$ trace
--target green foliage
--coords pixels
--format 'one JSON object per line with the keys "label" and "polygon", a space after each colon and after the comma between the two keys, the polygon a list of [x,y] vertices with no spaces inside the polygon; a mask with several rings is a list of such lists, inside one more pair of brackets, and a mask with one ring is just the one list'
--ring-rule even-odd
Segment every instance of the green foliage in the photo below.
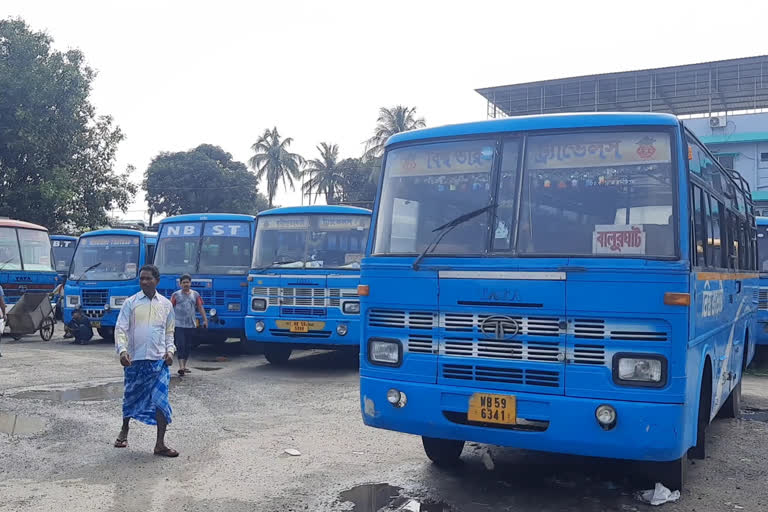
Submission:
{"label": "green foliage", "polygon": [[338,166],[338,162],[339,150],[338,145],[325,143],[321,143],[317,148],[321,158],[309,160],[302,174],[309,178],[303,185],[303,193],[308,196],[311,201],[321,194],[325,195],[327,204],[333,204],[337,195],[341,190],[344,184],[341,170]]}
{"label": "green foliage", "polygon": [[163,152],[153,159],[145,173],[144,188],[147,192],[146,199],[151,212],[172,215],[188,213],[221,212],[230,213],[255,214],[267,208],[267,199],[258,192],[256,175],[248,170],[244,164],[233,160],[231,155],[218,146],[203,144],[189,151],[171,153]]}
{"label": "green foliage", "polygon": [[251,147],[255,154],[249,160],[249,165],[256,171],[256,175],[259,181],[266,179],[268,203],[269,207],[273,206],[277,188],[280,183],[286,188],[295,189],[294,181],[301,178],[301,168],[305,160],[299,155],[288,151],[293,139],[289,137],[282,139],[275,126],[272,130],[266,129],[263,133]]}
{"label": "green foliage", "polygon": [[377,180],[370,177],[378,174],[378,169],[373,161],[369,162],[365,162],[361,159],[351,158],[342,160],[338,165],[342,176],[342,183],[338,197],[339,202],[368,208],[372,207],[375,198],[377,187]]}
{"label": "green foliage", "polygon": [[383,154],[385,145],[390,136],[402,132],[426,127],[425,119],[416,117],[416,108],[398,105],[391,108],[380,108],[374,135],[366,141],[366,151],[363,159],[368,160],[379,157]]}
{"label": "green foliage", "polygon": [[115,153],[123,135],[110,116],[98,116],[88,100],[95,72],[86,65],[83,54],[79,50],[56,51],[51,48],[52,39],[43,32],[33,32],[22,19],[0,20],[0,215],[42,224],[53,231],[73,231],[90,229],[108,222],[107,213],[113,209],[126,209],[136,191],[136,186],[129,182],[129,169],[124,173],[114,172]]}

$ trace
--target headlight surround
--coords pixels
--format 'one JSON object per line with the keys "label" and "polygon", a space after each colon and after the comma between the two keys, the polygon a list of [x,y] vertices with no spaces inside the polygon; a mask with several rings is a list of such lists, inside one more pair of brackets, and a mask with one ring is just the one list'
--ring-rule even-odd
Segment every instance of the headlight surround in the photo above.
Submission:
{"label": "headlight surround", "polygon": [[251,308],[253,311],[260,312],[266,311],[267,307],[267,300],[263,298],[253,298],[251,301]]}
{"label": "headlight surround", "polygon": [[667,361],[665,357],[657,354],[618,353],[613,356],[613,379],[615,383],[624,386],[655,387],[665,387],[667,380]]}
{"label": "headlight surround", "polygon": [[393,339],[372,338],[368,340],[368,361],[375,365],[395,367],[399,367],[402,363],[402,355],[403,351],[401,341]]}
{"label": "headlight surround", "polygon": [[342,304],[342,310],[344,314],[360,314],[360,303],[357,301],[349,301]]}
{"label": "headlight surround", "polygon": [[78,295],[67,295],[66,298],[66,307],[69,308],[75,308],[79,306],[80,304],[80,296]]}
{"label": "headlight surround", "polygon": [[125,296],[114,296],[110,298],[110,303],[111,307],[116,308],[121,308],[125,301],[129,297]]}

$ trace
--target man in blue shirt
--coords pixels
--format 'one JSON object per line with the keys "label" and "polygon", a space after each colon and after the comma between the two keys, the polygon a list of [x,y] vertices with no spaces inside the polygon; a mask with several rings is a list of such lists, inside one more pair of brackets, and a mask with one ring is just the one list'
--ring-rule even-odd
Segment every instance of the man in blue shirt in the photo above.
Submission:
{"label": "man in blue shirt", "polygon": [[77,308],[73,313],[72,320],[67,325],[74,338],[73,344],[79,344],[84,345],[93,338],[93,331],[89,319],[85,316],[80,308]]}

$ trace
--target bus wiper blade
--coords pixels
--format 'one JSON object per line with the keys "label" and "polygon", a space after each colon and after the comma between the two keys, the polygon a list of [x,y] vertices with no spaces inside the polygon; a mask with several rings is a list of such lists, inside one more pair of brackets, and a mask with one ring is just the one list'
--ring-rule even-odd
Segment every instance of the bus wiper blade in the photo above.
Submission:
{"label": "bus wiper blade", "polygon": [[497,207],[498,203],[493,203],[482,208],[471,211],[461,215],[446,223],[434,229],[432,232],[437,234],[436,238],[429,244],[425,248],[412,264],[413,270],[418,270],[420,266],[420,263],[429,252],[433,251],[446,235],[455,227]]}
{"label": "bus wiper blade", "polygon": [[4,270],[7,265],[15,260],[15,258],[11,258],[11,259],[5,261],[1,264],[0,265],[0,271]]}
{"label": "bus wiper blade", "polygon": [[97,264],[92,265],[82,272],[79,277],[75,280],[75,284],[77,284],[84,278],[86,274],[92,270],[93,270],[101,265],[101,262],[95,263]]}

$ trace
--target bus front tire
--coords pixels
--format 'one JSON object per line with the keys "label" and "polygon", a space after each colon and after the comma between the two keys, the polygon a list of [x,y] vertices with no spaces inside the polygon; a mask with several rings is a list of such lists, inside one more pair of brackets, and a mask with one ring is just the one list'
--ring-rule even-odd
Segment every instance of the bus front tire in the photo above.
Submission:
{"label": "bus front tire", "polygon": [[434,438],[422,436],[422,443],[427,457],[436,465],[442,467],[447,467],[456,466],[460,461],[460,457],[464,447],[465,441],[462,441]]}
{"label": "bus front tire", "polygon": [[742,385],[741,379],[738,384],[733,388],[724,404],[716,416],[719,418],[738,418],[740,415],[741,391]]}
{"label": "bus front tire", "polygon": [[269,363],[275,365],[281,365],[286,363],[290,357],[293,349],[288,345],[280,344],[265,344],[264,349],[264,356]]}
{"label": "bus front tire", "polygon": [[661,483],[672,491],[682,491],[685,483],[689,461],[686,453],[682,457],[676,460],[667,462],[652,463],[652,467],[648,475],[651,480]]}
{"label": "bus front tire", "polygon": [[110,328],[103,328],[99,327],[101,328],[97,328],[97,332],[101,338],[105,341],[112,342],[114,342],[114,330]]}

